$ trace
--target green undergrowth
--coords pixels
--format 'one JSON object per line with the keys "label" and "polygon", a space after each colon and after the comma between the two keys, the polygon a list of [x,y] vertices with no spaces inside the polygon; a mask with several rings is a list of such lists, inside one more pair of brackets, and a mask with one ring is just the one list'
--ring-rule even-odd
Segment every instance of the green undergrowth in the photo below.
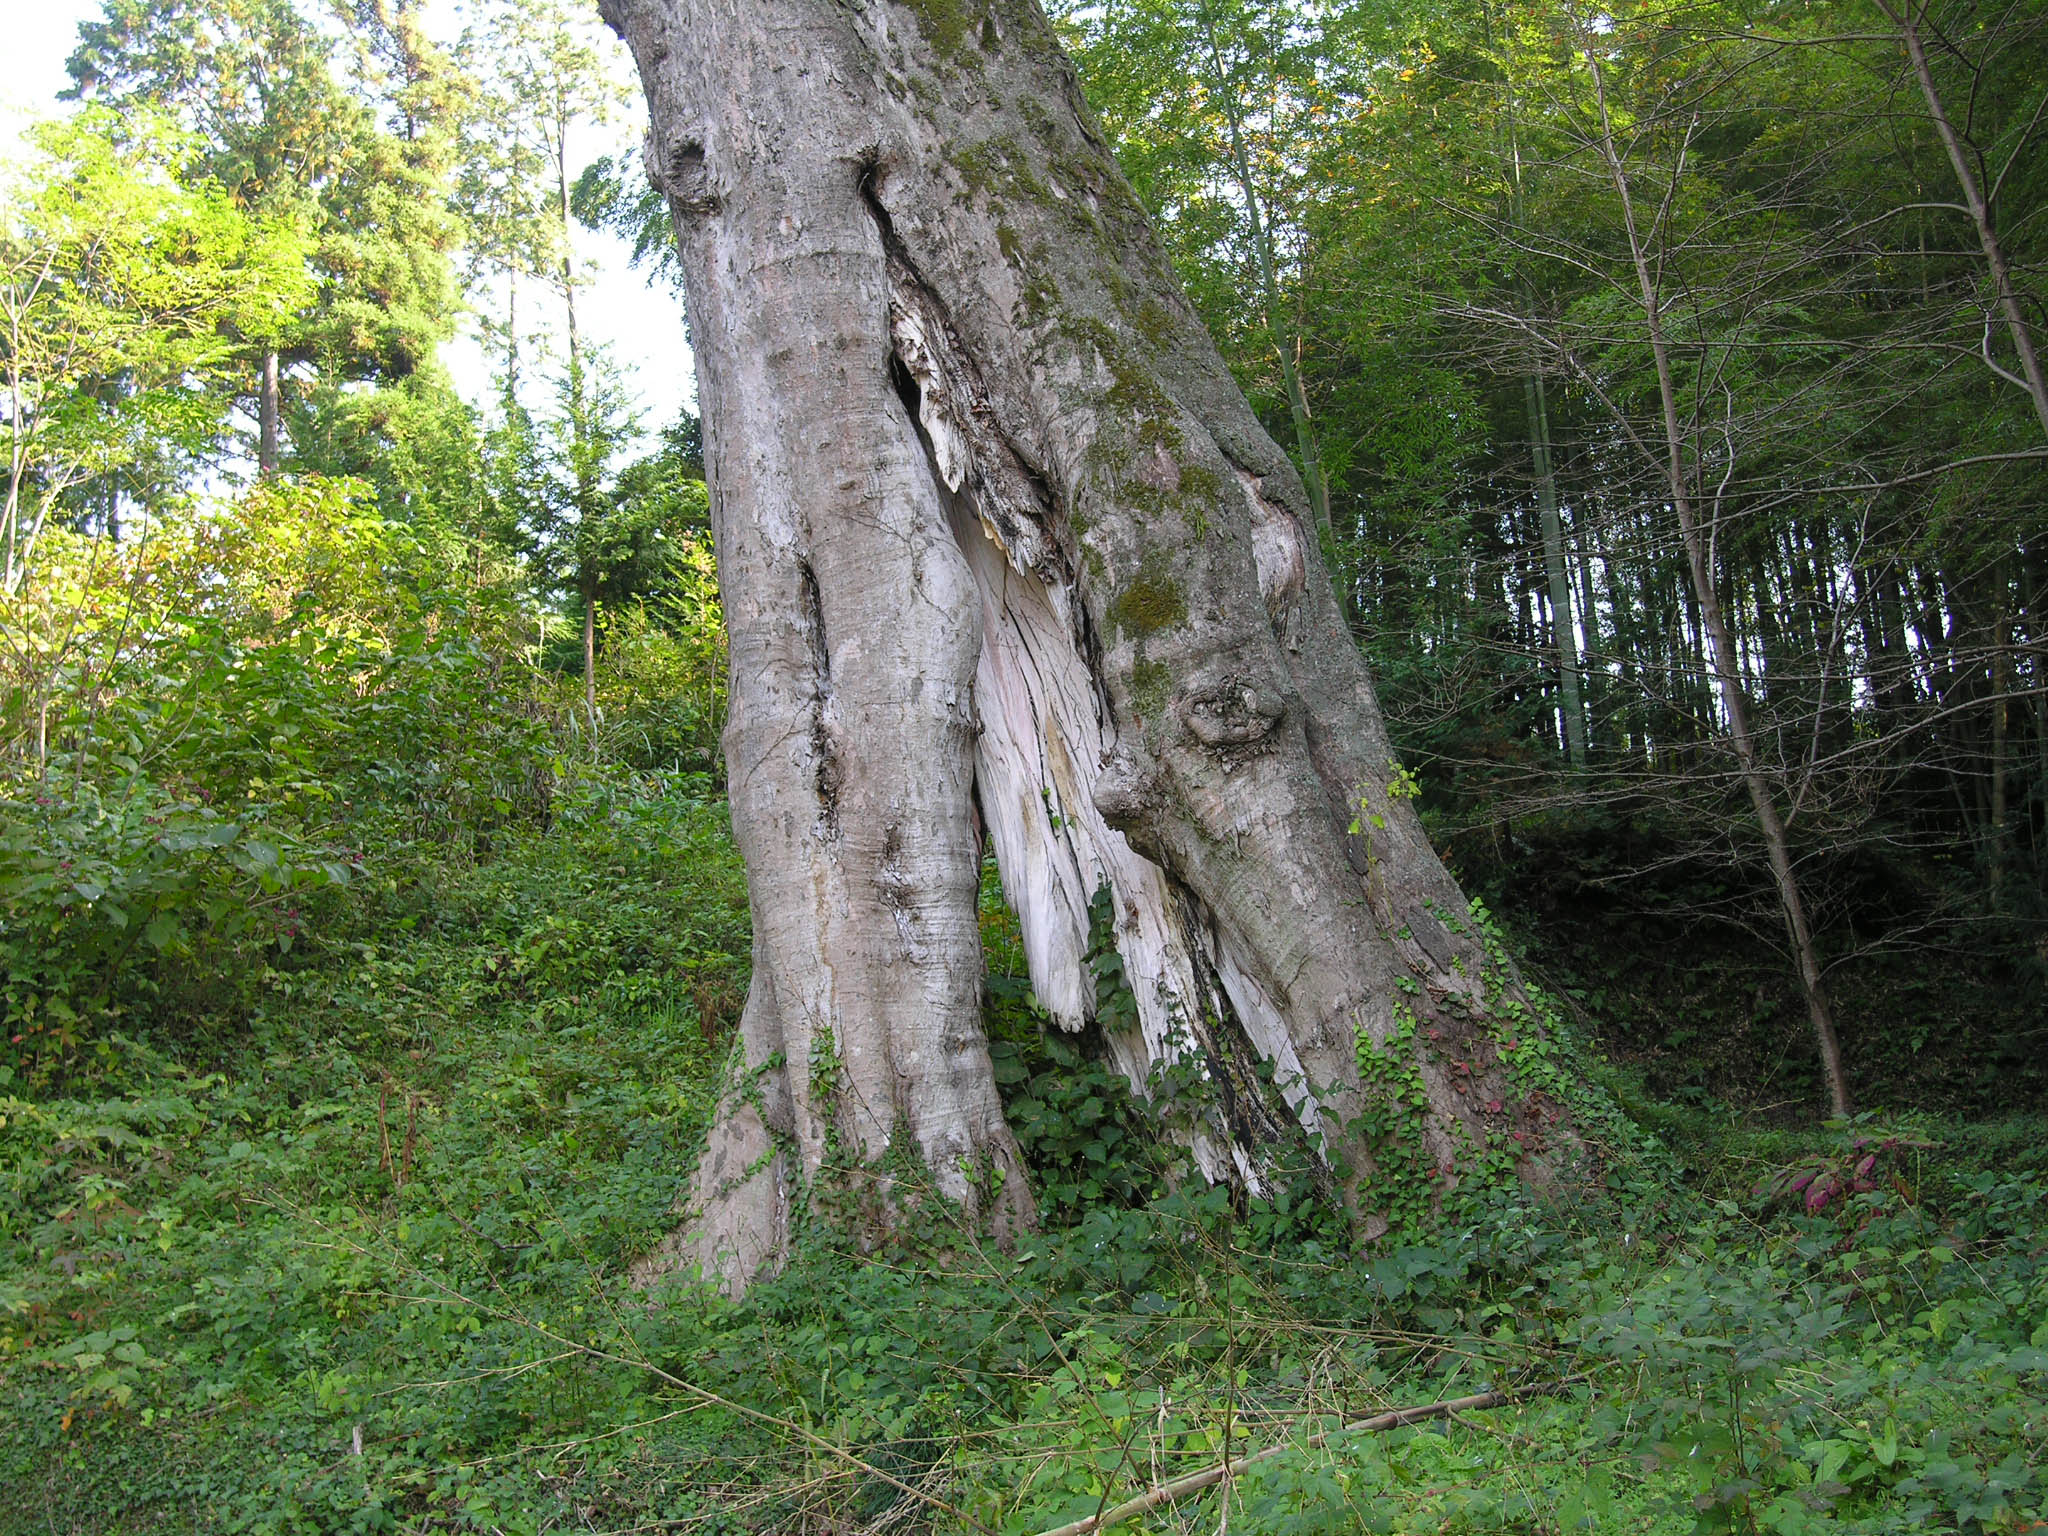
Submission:
{"label": "green undergrowth", "polygon": [[[1123,1530],[1183,1532],[1232,1532],[2021,1532],[2043,1517],[2048,1343],[2048,1137],[2037,1120],[1990,1126],[1876,1119],[1820,1131],[1757,1130],[1714,1109],[1668,1107],[1620,1084],[1627,1109],[1685,1164],[1686,1181],[1545,1207],[1502,1196],[1412,1246],[1360,1254],[1305,1188],[1245,1206],[1175,1176],[1114,1073],[1079,1038],[1047,1037],[1030,1005],[998,907],[988,912],[995,1067],[1034,1176],[1046,1226],[1003,1253],[957,1225],[934,1197],[892,1248],[864,1249],[820,1215],[788,1271],[731,1303],[680,1282],[647,1292],[628,1269],[659,1237],[703,1126],[744,980],[745,906],[722,808],[665,785],[595,782],[565,797],[549,827],[373,896],[264,970],[240,1029],[109,1037],[61,1081],[0,1087],[0,1532],[1041,1532],[1226,1457],[1279,1448],[1226,1485],[1149,1511]],[[1555,1390],[1379,1434],[1332,1433],[1375,1412],[1497,1387]]]}

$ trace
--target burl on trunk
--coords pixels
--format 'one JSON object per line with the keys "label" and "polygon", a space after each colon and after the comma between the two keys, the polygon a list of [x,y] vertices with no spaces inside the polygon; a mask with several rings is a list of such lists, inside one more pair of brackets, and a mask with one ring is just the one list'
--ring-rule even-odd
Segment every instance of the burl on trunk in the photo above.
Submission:
{"label": "burl on trunk", "polygon": [[786,1251],[793,1198],[828,1167],[852,1167],[883,1210],[904,1157],[999,1239],[1035,1218],[982,1033],[977,884],[984,836],[1020,921],[1036,996],[1064,1029],[1090,1020],[1089,902],[1106,884],[1137,1017],[1106,1044],[1141,1095],[1175,1064],[1200,1090],[1186,1138],[1202,1174],[1257,1192],[1277,1156],[1313,1155],[1370,1238],[1398,1207],[1506,1167],[1545,1181],[1575,1139],[1560,1106],[1515,1065],[1543,1047],[1518,986],[1489,955],[1408,803],[1366,671],[1332,597],[1298,474],[1252,414],[1174,278],[1034,0],[602,0],[635,55],[652,111],[647,164],[677,218],[732,661],[727,758],[733,821],[749,874],[755,963],[733,1077],[665,1261],[741,1287]]}

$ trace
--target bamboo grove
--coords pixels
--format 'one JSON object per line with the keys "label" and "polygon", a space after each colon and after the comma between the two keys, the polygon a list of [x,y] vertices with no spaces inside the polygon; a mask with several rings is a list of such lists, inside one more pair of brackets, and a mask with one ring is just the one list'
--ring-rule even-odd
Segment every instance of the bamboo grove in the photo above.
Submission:
{"label": "bamboo grove", "polygon": [[[1455,859],[1612,897],[1611,917],[1673,919],[1672,932],[1739,926],[1781,952],[1788,1007],[1832,1047],[1831,974],[1869,962],[1958,964],[2038,997],[2048,801],[2048,696],[2041,687],[2048,602],[2048,398],[2039,363],[2047,18],[2037,6],[1652,4],[1605,9],[1489,1],[1455,7],[1121,0],[1068,11],[1090,94],[1206,315],[1322,499],[1345,596]],[[1847,1023],[1865,1053],[1886,1049],[1902,1005],[1863,999]],[[1838,1112],[1851,1102],[1855,1060],[1829,1083]],[[1953,993],[1928,1004],[1949,1023],[1973,1006]],[[2025,1025],[1978,1061],[2022,1048]]]}

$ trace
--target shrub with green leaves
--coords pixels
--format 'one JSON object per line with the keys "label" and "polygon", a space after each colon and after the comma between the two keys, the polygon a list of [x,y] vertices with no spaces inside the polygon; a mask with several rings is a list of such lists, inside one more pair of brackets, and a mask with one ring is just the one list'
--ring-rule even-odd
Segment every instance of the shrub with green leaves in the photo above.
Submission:
{"label": "shrub with green leaves", "polygon": [[213,1007],[238,996],[265,954],[287,952],[306,929],[321,894],[351,880],[350,862],[266,822],[259,811],[238,817],[182,799],[138,775],[106,792],[87,785],[63,785],[70,795],[30,794],[0,805],[0,968],[5,990],[0,995],[0,1081],[39,1082],[91,1040],[202,982],[213,992]]}
{"label": "shrub with green leaves", "polygon": [[502,594],[439,591],[439,554],[374,511],[361,485],[314,478],[268,481],[237,497],[184,509],[120,547],[53,532],[29,584],[0,601],[0,707],[0,980],[5,982],[0,1068],[42,1081],[110,1032],[235,1023],[248,1009],[263,971],[309,941],[326,942],[361,905],[335,896],[342,886],[389,894],[450,857],[473,858],[509,828],[546,819],[561,769],[556,733],[535,682],[509,652],[510,611]]}

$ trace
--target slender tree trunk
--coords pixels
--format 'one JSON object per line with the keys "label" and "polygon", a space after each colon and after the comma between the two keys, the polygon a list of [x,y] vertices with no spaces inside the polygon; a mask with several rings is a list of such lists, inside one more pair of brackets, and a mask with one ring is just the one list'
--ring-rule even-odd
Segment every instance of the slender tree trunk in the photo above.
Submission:
{"label": "slender tree trunk", "polygon": [[590,403],[581,350],[573,256],[569,241],[573,221],[566,143],[569,121],[565,118],[555,122],[552,141],[562,245],[558,274],[566,326],[570,432],[576,484],[577,542],[584,553],[579,557],[577,575],[583,607],[584,696],[587,722],[596,738],[596,574],[588,551],[599,509],[600,497],[590,453]]}
{"label": "slender tree trunk", "polygon": [[[566,123],[557,129],[555,164],[557,179],[558,208],[563,244],[558,273],[564,304],[568,350],[568,363],[572,379],[581,381],[580,335],[575,297],[576,282],[569,239],[573,225],[570,187],[566,157]],[[578,383],[574,430],[580,435],[583,429],[582,402]]]}
{"label": "slender tree trunk", "polygon": [[[1524,377],[1525,416],[1539,508],[1540,527],[1552,617],[1553,644],[1558,670],[1564,741],[1572,768],[1583,770],[1586,764],[1586,719],[1582,701],[1579,658],[1554,471],[1546,386],[1533,364]],[[1520,147],[1513,50],[1510,45],[1503,62],[1504,109],[1502,119],[1510,170],[1507,199],[1510,230],[1519,242],[1525,216],[1524,170]],[[1524,276],[1517,284],[1521,304],[1533,327],[1537,312],[1533,287]],[[1494,18],[1489,6],[1484,20],[1489,44],[1494,38]],[[1591,608],[1586,608],[1590,634]]]}
{"label": "slender tree trunk", "polygon": [[2029,826],[2037,886],[2048,889],[2048,629],[2044,629],[2044,620],[2048,620],[2048,564],[2044,564],[2032,581],[2027,610],[2028,627],[2027,646],[2036,746],[2035,797],[2042,803],[2039,817],[2029,816]]}
{"label": "slender tree trunk", "polygon": [[924,1180],[1000,1237],[1035,1219],[1016,1142],[1003,1117],[981,1028],[977,808],[1020,922],[1036,995],[1062,1029],[1090,1026],[1089,902],[1107,886],[1136,1022],[1092,1021],[1141,1095],[1181,1084],[1170,1104],[1201,1172],[1258,1191],[1293,1157],[1317,1158],[1370,1237],[1386,1230],[1401,1189],[1454,1187],[1488,1148],[1540,1183],[1556,1179],[1581,1146],[1530,1050],[1542,1027],[1477,932],[1406,798],[1367,675],[1330,590],[1303,481],[1252,415],[1174,278],[1032,0],[957,9],[892,0],[605,0],[636,56],[651,108],[648,168],[676,215],[732,661],[725,748],[735,831],[747,864],[755,959],[735,1070],[665,1261],[742,1284],[784,1253],[799,1190],[833,1177],[881,1221]]}
{"label": "slender tree trunk", "polygon": [[1566,565],[1564,539],[1552,462],[1546,392],[1542,378],[1532,372],[1524,377],[1525,406],[1536,485],[1551,613],[1553,642],[1557,662],[1566,745],[1572,767],[1582,770],[1587,763],[1586,723],[1581,693],[1579,652],[1573,618],[1572,591]]}
{"label": "slender tree trunk", "polygon": [[[1740,776],[1750,799],[1767,852],[1834,1116],[1847,1117],[1852,1107],[1829,998],[1791,856],[1789,838],[1753,737],[1734,638],[1725,620],[1707,543],[1696,517],[1660,293],[1649,253],[1640,235],[1627,175],[1615,146],[1597,50],[1589,43],[1584,50],[1598,102],[1601,153],[1622,206],[1659,389],[1668,488],[1680,528],[1688,573]],[[1684,173],[1682,153],[1673,181]]]}
{"label": "slender tree trunk", "polygon": [[583,594],[583,637],[584,689],[586,717],[594,732],[596,725],[596,615],[598,600],[593,590],[586,584]]}
{"label": "slender tree trunk", "polygon": [[1889,568],[1882,577],[1879,592],[1880,613],[1885,629],[1888,651],[1895,663],[1887,687],[1894,699],[1898,716],[1903,724],[1920,701],[1920,691],[1916,665],[1904,620],[1905,594],[1897,571]]}
{"label": "slender tree trunk", "polygon": [[1994,912],[2002,906],[2008,808],[2008,696],[2012,685],[2008,639],[2011,627],[2008,605],[2009,586],[2004,560],[1994,566],[1993,625],[1991,636],[1989,723],[1989,807],[1986,845],[1988,894]]}
{"label": "slender tree trunk", "polygon": [[[11,596],[19,585],[22,565],[21,534],[22,495],[28,468],[28,434],[18,428],[8,433],[10,450],[9,473],[4,510],[0,510],[0,527],[4,527],[4,566],[0,566],[0,592]],[[4,365],[7,377],[9,422],[18,424],[24,421],[23,381],[21,360],[21,314],[18,305],[9,301],[7,315],[9,331]]]}
{"label": "slender tree trunk", "polygon": [[[1920,25],[1920,0],[1876,0],[1879,6],[1896,26],[1927,108],[1949,159],[1991,277],[1998,306],[2021,367],[2021,377],[2014,380],[2027,390],[2044,434],[2048,434],[2048,381],[2014,284],[2009,260],[1996,229],[1991,197],[1981,183],[1969,149],[1953,125],[1933,74]],[[1984,361],[2004,374],[1990,358],[1988,318]]]}
{"label": "slender tree trunk", "polygon": [[519,373],[518,310],[518,281],[516,272],[507,271],[507,305],[505,357],[505,393],[508,400],[516,399]]}
{"label": "slender tree trunk", "polygon": [[1626,582],[1622,579],[1621,568],[1629,550],[1630,534],[1622,528],[1619,519],[1610,516],[1601,518],[1606,533],[1599,546],[1610,615],[1609,628],[1621,699],[1618,712],[1624,747],[1638,759],[1648,754],[1648,725],[1644,702],[1645,693],[1646,625],[1640,622],[1642,615]]}
{"label": "slender tree trunk", "polygon": [[1605,718],[1609,701],[1604,664],[1600,659],[1608,650],[1602,633],[1594,575],[1595,546],[1584,499],[1575,502],[1567,551],[1568,560],[1575,557],[1580,620],[1585,640],[1579,655],[1579,670],[1582,681],[1586,744],[1589,754],[1595,743],[1595,723]]}
{"label": "slender tree trunk", "polygon": [[261,475],[266,477],[276,474],[279,465],[281,400],[280,360],[276,349],[266,349],[262,359],[259,400],[258,468]]}

